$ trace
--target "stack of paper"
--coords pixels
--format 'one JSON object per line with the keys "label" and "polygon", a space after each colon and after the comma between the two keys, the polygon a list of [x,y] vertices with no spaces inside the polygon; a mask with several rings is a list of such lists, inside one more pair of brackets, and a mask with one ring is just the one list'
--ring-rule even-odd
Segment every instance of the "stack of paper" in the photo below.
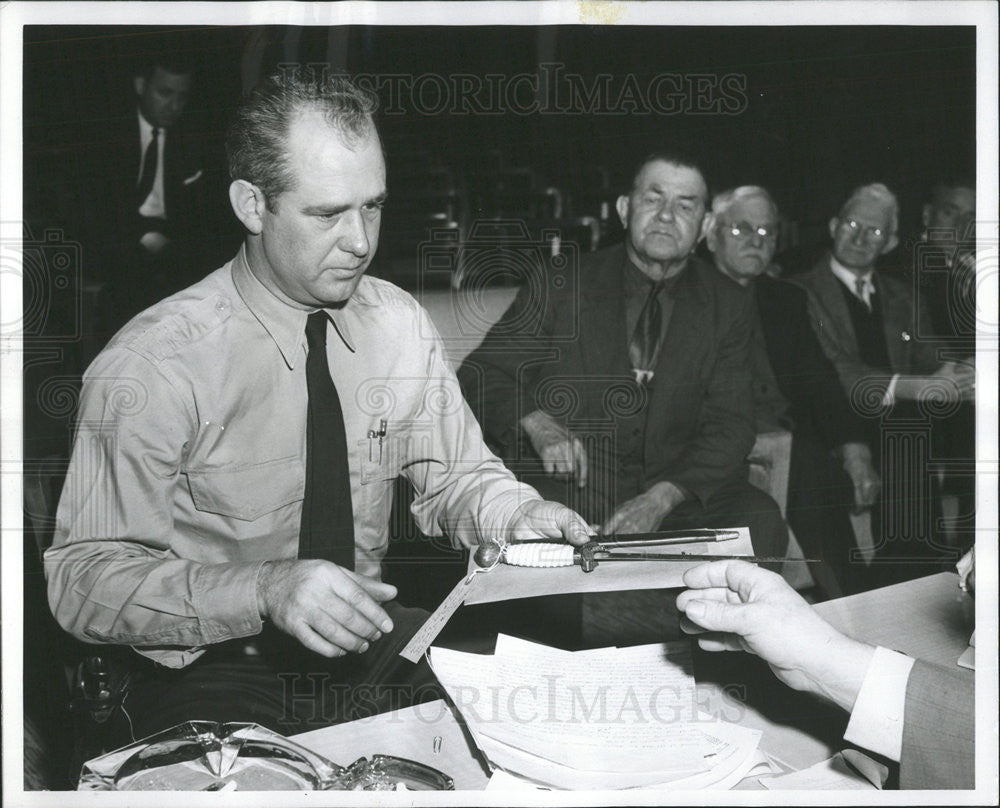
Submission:
{"label": "stack of paper", "polygon": [[500,635],[494,655],[477,655],[433,647],[429,653],[432,668],[466,722],[480,749],[494,767],[540,784],[563,789],[616,789],[654,786],[667,783],[676,788],[708,788],[734,784],[753,765],[760,733],[714,719],[699,710],[688,642],[568,652]]}

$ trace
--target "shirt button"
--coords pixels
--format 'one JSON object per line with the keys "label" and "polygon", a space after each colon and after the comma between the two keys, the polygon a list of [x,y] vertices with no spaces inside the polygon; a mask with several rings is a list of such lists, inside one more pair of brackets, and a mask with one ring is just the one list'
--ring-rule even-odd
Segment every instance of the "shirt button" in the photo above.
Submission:
{"label": "shirt button", "polygon": [[226,302],[221,300],[216,303],[215,309],[221,312],[225,310],[226,308]]}

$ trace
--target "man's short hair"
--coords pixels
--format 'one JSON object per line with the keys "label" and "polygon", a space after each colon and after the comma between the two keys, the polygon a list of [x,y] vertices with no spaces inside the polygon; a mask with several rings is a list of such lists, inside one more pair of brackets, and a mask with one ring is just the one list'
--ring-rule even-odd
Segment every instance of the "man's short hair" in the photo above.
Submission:
{"label": "man's short hair", "polygon": [[627,196],[635,189],[637,179],[644,168],[651,163],[662,162],[679,167],[691,169],[698,172],[707,185],[707,181],[705,173],[698,161],[692,155],[681,149],[675,150],[656,150],[649,153],[636,164],[629,178],[629,186],[624,192]]}
{"label": "man's short hair", "polygon": [[358,88],[351,80],[343,76],[316,76],[314,71],[295,71],[271,74],[249,94],[239,106],[225,139],[231,180],[245,180],[261,190],[269,207],[273,210],[278,196],[292,186],[292,180],[287,159],[287,137],[292,121],[305,110],[315,109],[324,113],[327,121],[348,144],[375,131],[374,114],[376,103],[374,97]]}
{"label": "man's short hair", "polygon": [[952,176],[942,178],[932,186],[931,193],[929,199],[933,204],[937,204],[948,194],[952,191],[961,188],[968,189],[975,192],[976,186],[975,180],[971,177],[961,176],[956,177]]}
{"label": "man's short hair", "polygon": [[872,199],[886,206],[890,212],[890,233],[894,234],[898,231],[899,219],[899,205],[896,195],[885,185],[881,183],[874,183],[855,188],[838,212],[837,218],[842,219],[845,213],[854,203],[863,199]]}
{"label": "man's short hair", "polygon": [[777,214],[779,209],[775,201],[765,187],[748,185],[720,192],[713,197],[711,204],[711,212],[717,221],[733,204],[744,199],[757,197],[765,199]]}

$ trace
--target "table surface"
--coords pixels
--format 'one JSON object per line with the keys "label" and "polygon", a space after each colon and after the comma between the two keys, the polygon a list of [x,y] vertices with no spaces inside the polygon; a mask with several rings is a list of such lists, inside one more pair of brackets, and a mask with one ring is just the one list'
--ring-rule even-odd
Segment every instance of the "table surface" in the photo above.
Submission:
{"label": "table surface", "polygon": [[[966,648],[974,623],[974,600],[959,589],[955,573],[943,573],[816,605],[816,610],[834,626],[856,638],[962,671],[971,677],[974,672],[956,667],[957,658]],[[346,765],[362,755],[390,754],[415,760],[440,769],[453,778],[457,790],[484,789],[490,773],[468,734],[446,703],[436,701],[294,736],[294,740],[337,763]],[[759,688],[768,698],[760,700],[751,685],[738,705],[738,724],[762,730],[761,748],[797,770],[826,759],[843,746],[841,736],[847,718],[820,700],[794,693],[772,677]],[[774,702],[814,706],[824,716],[821,727],[803,712],[803,721],[789,720],[787,712],[778,719],[772,707]],[[706,683],[710,709],[724,699],[722,683]],[[738,683],[739,671],[730,669],[727,678]],[[439,753],[434,751],[436,737],[441,738]],[[731,701],[725,714],[733,714]]]}

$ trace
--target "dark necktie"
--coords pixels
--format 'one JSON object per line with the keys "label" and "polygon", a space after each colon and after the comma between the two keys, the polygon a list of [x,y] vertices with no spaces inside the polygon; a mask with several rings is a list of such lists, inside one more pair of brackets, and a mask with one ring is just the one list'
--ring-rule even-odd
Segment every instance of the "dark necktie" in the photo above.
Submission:
{"label": "dark necktie", "polygon": [[639,316],[629,344],[629,357],[638,383],[648,382],[652,377],[655,360],[662,329],[662,309],[658,296],[662,287],[660,283],[652,283],[650,290]]}
{"label": "dark necktie", "polygon": [[159,129],[154,127],[152,131],[152,137],[145,151],[143,159],[142,170],[137,187],[137,205],[141,207],[152,190],[156,175],[158,156],[158,137]]}
{"label": "dark necktie", "polygon": [[866,282],[864,278],[860,277],[855,277],[855,289],[856,295],[870,311],[872,307],[869,297],[866,294]]}
{"label": "dark necktie", "polygon": [[306,366],[308,397],[306,449],[306,479],[299,542],[299,558],[325,558],[349,570],[354,570],[355,543],[347,442],[341,404],[329,372],[326,349],[327,317],[326,312],[320,311],[308,316],[306,328],[308,351]]}

